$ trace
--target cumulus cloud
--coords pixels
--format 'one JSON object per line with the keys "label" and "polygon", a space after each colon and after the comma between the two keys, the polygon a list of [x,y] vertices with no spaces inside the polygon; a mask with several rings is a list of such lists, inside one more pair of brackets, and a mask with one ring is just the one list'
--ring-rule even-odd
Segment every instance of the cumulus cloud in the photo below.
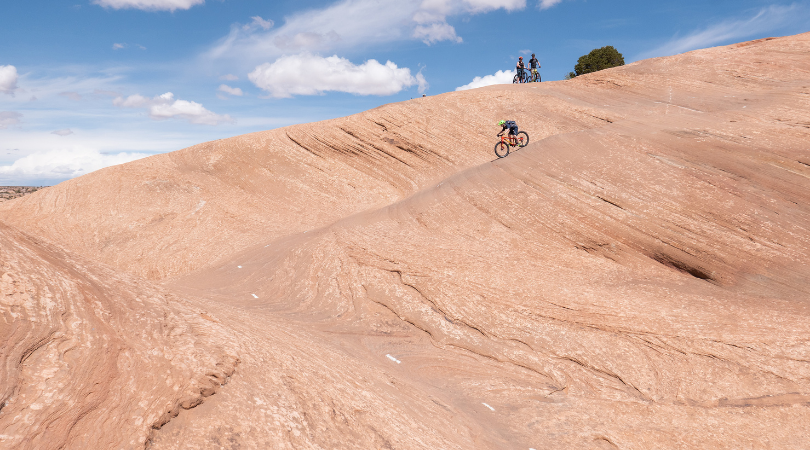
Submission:
{"label": "cumulus cloud", "polygon": [[511,71],[501,70],[492,75],[487,75],[483,77],[476,76],[471,83],[456,88],[455,90],[459,91],[478,88],[498,84],[511,84],[516,71]]}
{"label": "cumulus cloud", "polygon": [[121,164],[145,157],[150,155],[143,153],[129,153],[125,152],[114,154],[106,154],[94,149],[84,148],[74,148],[34,153],[18,159],[10,165],[0,166],[0,181],[11,180],[25,180],[60,181],[82,175],[109,166]]}
{"label": "cumulus cloud", "polygon": [[12,65],[7,65],[3,66],[0,66],[0,93],[12,95],[17,88],[18,75],[16,67]]}
{"label": "cumulus cloud", "polygon": [[382,64],[373,59],[359,65],[355,65],[347,59],[336,56],[324,57],[303,53],[303,54],[281,57],[272,64],[266,63],[259,66],[247,76],[256,86],[270,93],[272,97],[287,98],[296,95],[315,95],[330,91],[344,92],[361,95],[391,95],[413,85],[426,86],[426,82],[420,73],[413,77],[409,68],[399,68],[391,61]]}
{"label": "cumulus cloud", "polygon": [[243,94],[242,90],[239,88],[234,88],[229,86],[225,84],[223,84],[219,86],[218,91],[224,92],[231,95],[236,96],[242,96]]}
{"label": "cumulus cloud", "polygon": [[639,59],[662,56],[667,56],[726,43],[733,43],[757,35],[770,32],[786,25],[794,23],[798,20],[806,22],[810,17],[810,10],[806,8],[795,4],[788,6],[774,5],[761,9],[753,16],[741,19],[723,21],[703,29],[694,31],[682,37],[676,37],[661,46],[639,55]]}
{"label": "cumulus cloud", "polygon": [[138,9],[146,11],[165,11],[186,10],[196,5],[203,4],[205,0],[93,0],[92,3],[108,8],[119,9]]}
{"label": "cumulus cloud", "polygon": [[462,38],[456,35],[455,28],[446,23],[442,22],[443,23],[433,23],[429,25],[418,25],[414,30],[413,37],[421,40],[428,45],[442,41],[453,41],[458,43],[462,42]]}
{"label": "cumulus cloud", "polygon": [[[295,14],[285,18],[284,25],[265,30],[251,24],[232,27],[230,33],[221,39],[204,56],[213,60],[229,59],[236,64],[252,65],[293,52],[305,52],[331,54],[343,49],[351,49],[370,44],[416,39],[432,44],[444,41],[461,42],[462,37],[458,36],[455,29],[447,20],[452,17],[483,13],[499,9],[515,11],[526,7],[526,0],[340,0],[325,7]],[[369,18],[359,26],[357,18]]]}
{"label": "cumulus cloud", "polygon": [[120,107],[135,108],[143,108],[148,110],[151,118],[157,120],[162,120],[172,118],[180,118],[196,124],[215,125],[222,123],[234,122],[230,116],[226,115],[218,115],[204,108],[201,104],[191,101],[175,99],[173,93],[167,91],[167,93],[154,97],[150,99],[139,94],[131,95],[127,97],[118,97],[113,100],[113,104]]}
{"label": "cumulus cloud", "polygon": [[67,136],[73,134],[74,134],[72,130],[68,129],[59,129],[61,130],[56,130],[51,132],[51,134],[52,134],[60,136]]}
{"label": "cumulus cloud", "polygon": [[0,130],[6,129],[6,128],[20,124],[22,116],[22,114],[17,112],[11,111],[0,111]]}

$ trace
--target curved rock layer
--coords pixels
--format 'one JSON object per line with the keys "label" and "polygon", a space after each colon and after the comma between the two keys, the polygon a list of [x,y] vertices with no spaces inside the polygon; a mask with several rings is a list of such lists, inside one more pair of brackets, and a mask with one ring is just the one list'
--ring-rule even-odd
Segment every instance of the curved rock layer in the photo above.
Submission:
{"label": "curved rock layer", "polygon": [[[810,62],[810,33],[644,61],[562,82],[492,87],[393,104],[350,117],[226,139],[106,169],[1,205],[0,220],[65,250],[3,227],[3,373],[0,388],[8,400],[0,413],[3,444],[77,448],[103,434],[103,448],[479,448],[673,448],[805,448],[810,431]],[[532,137],[531,145],[494,161],[494,122],[513,117]],[[68,364],[59,349],[76,347],[99,364]],[[89,324],[67,344],[52,344],[56,330],[77,330],[74,320]],[[82,414],[79,401],[99,403]],[[143,279],[163,280],[159,289]],[[177,331],[159,333],[167,322]]]}
{"label": "curved rock layer", "polygon": [[0,362],[0,447],[26,449],[65,448],[143,448],[154,432],[185,408],[194,407],[216,392],[234,371],[238,359],[231,335],[209,316],[156,287],[72,256],[0,224],[0,340],[3,344]]}

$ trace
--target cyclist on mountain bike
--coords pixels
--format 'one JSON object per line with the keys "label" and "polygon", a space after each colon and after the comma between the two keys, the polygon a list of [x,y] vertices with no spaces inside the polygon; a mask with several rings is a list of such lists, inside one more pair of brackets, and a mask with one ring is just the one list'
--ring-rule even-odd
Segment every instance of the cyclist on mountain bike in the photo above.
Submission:
{"label": "cyclist on mountain bike", "polygon": [[509,131],[508,136],[516,136],[518,132],[518,127],[515,121],[509,120],[500,120],[498,123],[499,126],[502,126],[502,130],[496,135],[499,137],[508,129]]}
{"label": "cyclist on mountain bike", "polygon": [[532,57],[529,61],[530,64],[532,77],[536,74],[537,70],[541,67],[539,63],[539,60],[536,58],[534,53],[532,53]]}
{"label": "cyclist on mountain bike", "polygon": [[524,75],[525,65],[523,61],[523,57],[521,56],[516,66],[517,74],[519,82],[523,83]]}

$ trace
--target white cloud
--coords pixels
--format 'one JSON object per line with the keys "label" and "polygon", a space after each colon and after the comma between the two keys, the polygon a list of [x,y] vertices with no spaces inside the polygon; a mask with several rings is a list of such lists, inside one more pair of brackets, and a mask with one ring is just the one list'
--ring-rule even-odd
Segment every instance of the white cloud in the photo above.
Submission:
{"label": "white cloud", "polygon": [[0,111],[0,130],[6,129],[10,126],[18,125],[21,121],[22,114],[12,111]]}
{"label": "white cloud", "polygon": [[12,95],[17,88],[18,75],[16,67],[12,65],[8,65],[4,66],[0,66],[0,93]]}
{"label": "white cloud", "polygon": [[428,83],[423,75],[420,70],[415,77],[417,84],[417,88],[419,93],[424,93],[429,87],[429,83]]}
{"label": "white cloud", "polygon": [[117,50],[126,48],[127,44],[123,43],[114,43],[112,47],[113,50]]}
{"label": "white cloud", "polygon": [[150,155],[143,153],[130,153],[104,154],[95,149],[83,148],[73,148],[34,153],[18,159],[11,164],[0,166],[0,184],[12,179],[16,183],[25,182],[25,180],[36,180],[40,182],[55,181],[60,181],[82,175],[109,166],[121,164],[145,157]]}
{"label": "white cloud", "polygon": [[165,11],[186,10],[196,5],[203,4],[205,0],[93,0],[92,3],[105,7],[116,9],[138,9],[148,11]]}
{"label": "white cloud", "polygon": [[540,0],[539,5],[539,7],[541,10],[550,8],[562,2],[562,0]]}
{"label": "white cloud", "polygon": [[184,119],[196,124],[213,125],[217,125],[221,123],[229,123],[234,121],[229,115],[218,115],[204,108],[201,104],[191,101],[174,99],[174,93],[168,92],[150,99],[137,94],[126,97],[118,97],[113,100],[113,104],[120,107],[137,108],[145,108],[149,110],[149,114],[152,119],[159,120],[167,119],[176,117]]}
{"label": "white cloud", "polygon": [[234,88],[224,84],[223,84],[219,86],[218,91],[224,92],[235,96],[242,96],[243,94],[242,90],[239,88]]}
{"label": "white cloud", "polygon": [[268,30],[274,25],[274,21],[270,20],[266,20],[259,16],[253,16],[251,24],[245,25],[245,27],[259,27],[264,30]]}
{"label": "white cloud", "polygon": [[454,90],[458,91],[478,88],[498,84],[511,84],[516,72],[512,71],[501,70],[492,75],[487,75],[483,77],[476,76],[469,84],[458,87]]}
{"label": "white cloud", "polygon": [[462,38],[457,36],[454,27],[453,27],[446,23],[442,22],[443,23],[433,23],[429,25],[418,25],[414,30],[413,37],[421,40],[428,45],[442,41],[453,41],[458,43],[462,43]]}
{"label": "white cloud", "polygon": [[68,67],[53,71],[59,73],[60,77],[33,77],[29,74],[20,77],[19,86],[14,93],[19,94],[8,101],[19,105],[15,109],[19,110],[31,107],[31,101],[36,100],[41,104],[45,105],[51,100],[64,97],[76,100],[82,99],[85,94],[89,95],[95,92],[112,91],[120,85],[120,81],[123,77],[117,74],[97,76],[85,73],[78,73],[74,75],[65,75],[76,67]]}
{"label": "white cloud", "polygon": [[269,30],[259,29],[255,26],[233,26],[230,33],[221,40],[203,56],[212,60],[229,60],[234,64],[249,67],[272,58],[303,51],[331,54],[343,49],[349,50],[373,44],[415,39],[431,44],[442,41],[460,42],[461,38],[447,21],[449,17],[477,14],[500,9],[515,11],[526,7],[526,0],[340,0],[320,9],[309,10],[286,17],[283,25]]}
{"label": "white cloud", "polygon": [[232,81],[236,81],[240,78],[238,76],[231,74],[227,74],[219,77],[221,80]]}
{"label": "white cloud", "polygon": [[746,19],[729,20],[718,23],[701,30],[695,31],[683,37],[677,37],[662,45],[639,56],[639,59],[672,55],[725,43],[733,43],[760,34],[770,32],[798,20],[805,21],[810,18],[807,9],[794,4],[790,6],[773,5],[762,9],[756,14]]}
{"label": "white cloud", "polygon": [[420,72],[415,78],[408,68],[399,68],[392,61],[387,61],[384,65],[373,59],[357,66],[347,59],[336,56],[324,57],[304,53],[298,55],[281,57],[272,64],[266,63],[261,65],[248,75],[249,79],[258,87],[270,93],[271,96],[279,98],[291,97],[295,95],[315,95],[330,91],[344,92],[361,95],[391,95],[413,85],[427,86]]}
{"label": "white cloud", "polygon": [[60,136],[67,136],[73,134],[74,134],[72,130],[68,129],[59,129],[61,130],[56,130],[51,132],[51,134],[52,134]]}

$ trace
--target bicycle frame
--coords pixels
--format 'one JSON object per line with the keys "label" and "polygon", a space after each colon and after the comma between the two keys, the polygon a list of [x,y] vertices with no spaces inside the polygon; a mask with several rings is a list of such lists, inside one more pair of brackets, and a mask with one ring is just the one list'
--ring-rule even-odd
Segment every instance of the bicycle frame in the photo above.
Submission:
{"label": "bicycle frame", "polygon": [[522,146],[523,142],[523,138],[513,135],[506,135],[508,136],[501,135],[500,138],[501,138],[501,142],[514,147],[518,146]]}

